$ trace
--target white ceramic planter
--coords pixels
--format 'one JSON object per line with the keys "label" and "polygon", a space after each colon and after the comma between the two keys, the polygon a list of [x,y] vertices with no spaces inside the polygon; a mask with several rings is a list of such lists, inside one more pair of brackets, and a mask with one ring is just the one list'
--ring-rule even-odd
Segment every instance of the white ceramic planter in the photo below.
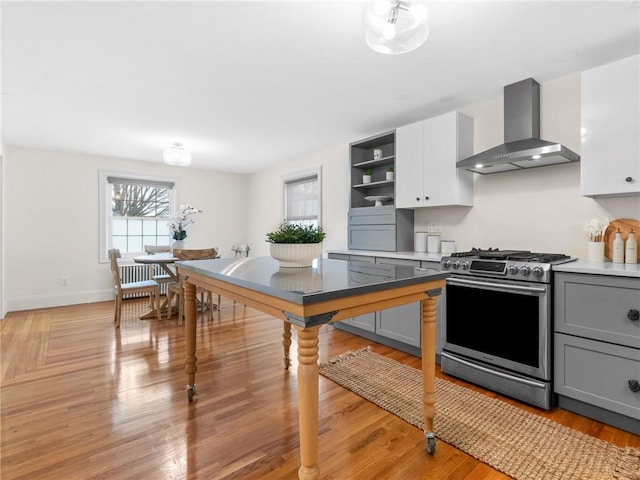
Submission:
{"label": "white ceramic planter", "polygon": [[270,243],[270,253],[273,258],[279,261],[281,267],[311,267],[314,259],[322,256],[322,243],[292,244],[288,244]]}
{"label": "white ceramic planter", "polygon": [[393,181],[394,179],[394,172],[387,171],[386,174],[386,180],[389,181]]}
{"label": "white ceramic planter", "polygon": [[173,251],[175,248],[182,249],[186,248],[186,240],[173,240],[170,245],[170,252],[173,253]]}
{"label": "white ceramic planter", "polygon": [[371,183],[371,178],[373,178],[369,175],[363,175],[363,184],[366,184]]}

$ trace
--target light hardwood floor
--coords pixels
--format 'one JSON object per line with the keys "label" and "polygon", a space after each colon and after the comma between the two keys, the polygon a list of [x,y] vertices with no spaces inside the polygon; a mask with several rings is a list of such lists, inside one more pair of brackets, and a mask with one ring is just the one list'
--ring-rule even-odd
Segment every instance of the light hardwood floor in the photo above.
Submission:
{"label": "light hardwood floor", "polygon": [[[11,313],[1,323],[1,479],[26,479],[295,479],[299,464],[295,340],[291,347],[293,366],[288,373],[283,370],[280,321],[225,299],[213,322],[201,317],[198,329],[198,397],[190,407],[187,403],[183,328],[175,320],[143,321],[138,318],[148,309],[146,300],[125,301],[120,330],[113,327],[113,303],[109,302]],[[439,440],[434,457],[426,455],[421,431],[335,384],[321,377],[319,458],[322,479],[383,479],[492,480],[509,478]],[[320,336],[320,361],[371,344],[375,351],[419,368],[419,359],[323,325]],[[640,437],[561,410],[547,412],[521,407],[620,446],[640,447]]]}

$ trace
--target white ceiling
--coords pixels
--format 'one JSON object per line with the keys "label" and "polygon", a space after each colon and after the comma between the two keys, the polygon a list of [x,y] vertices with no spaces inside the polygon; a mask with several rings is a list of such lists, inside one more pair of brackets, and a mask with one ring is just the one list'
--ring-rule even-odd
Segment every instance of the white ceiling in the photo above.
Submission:
{"label": "white ceiling", "polygon": [[179,140],[192,152],[194,166],[230,172],[251,173],[328,148],[361,139],[429,116],[502,97],[502,86],[533,76],[540,83],[640,52],[640,1],[447,1],[430,2],[430,36],[422,47],[405,55],[385,56],[371,51],[364,42],[360,17],[362,1],[107,2],[2,2],[2,135],[7,144],[160,162],[163,148]]}

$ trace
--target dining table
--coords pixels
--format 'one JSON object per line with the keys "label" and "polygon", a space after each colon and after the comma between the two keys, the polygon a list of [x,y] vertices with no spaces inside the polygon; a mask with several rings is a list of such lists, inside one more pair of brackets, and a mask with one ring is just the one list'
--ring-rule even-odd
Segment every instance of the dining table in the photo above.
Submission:
{"label": "dining table", "polygon": [[187,398],[190,405],[197,393],[195,379],[197,368],[196,343],[196,287],[205,287],[283,321],[282,341],[285,369],[290,368],[289,350],[292,343],[292,324],[296,331],[298,360],[297,377],[300,462],[297,477],[301,480],[317,480],[321,474],[318,460],[319,388],[319,358],[318,333],[322,325],[360,315],[417,301],[421,302],[421,351],[422,355],[424,432],[427,454],[433,454],[435,450],[435,435],[433,431],[433,421],[435,414],[435,370],[436,300],[444,287],[448,273],[436,269],[321,258],[315,259],[312,267],[293,268],[281,267],[278,261],[270,257],[248,257],[239,259],[224,259],[181,261],[175,263],[177,272],[185,282],[186,320],[185,324],[187,391]]}
{"label": "dining table", "polygon": [[[179,260],[170,253],[156,253],[152,254],[139,255],[133,258],[135,263],[150,265],[158,265],[168,276],[169,281],[174,282],[179,282],[179,277],[177,273],[174,269],[169,267]],[[165,298],[160,309],[162,314],[166,315],[166,318],[170,318],[177,309],[168,304],[168,298]],[[146,320],[157,318],[157,314],[155,309],[151,309],[140,317],[141,319]]]}

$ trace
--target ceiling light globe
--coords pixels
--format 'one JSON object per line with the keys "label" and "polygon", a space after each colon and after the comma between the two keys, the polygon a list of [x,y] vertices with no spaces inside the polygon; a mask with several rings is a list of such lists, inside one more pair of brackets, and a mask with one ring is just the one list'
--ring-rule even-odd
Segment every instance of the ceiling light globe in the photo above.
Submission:
{"label": "ceiling light globe", "polygon": [[[423,1],[396,0],[392,1],[372,0],[365,3],[362,10],[362,21],[366,42],[374,51],[385,54],[397,54],[406,53],[416,49],[424,43],[429,36],[428,19],[428,10]],[[391,8],[381,8],[381,2]]]}
{"label": "ceiling light globe", "polygon": [[171,165],[182,166],[186,166],[190,165],[191,161],[191,153],[184,149],[183,144],[176,142],[171,146],[164,150],[163,155],[164,162]]}

